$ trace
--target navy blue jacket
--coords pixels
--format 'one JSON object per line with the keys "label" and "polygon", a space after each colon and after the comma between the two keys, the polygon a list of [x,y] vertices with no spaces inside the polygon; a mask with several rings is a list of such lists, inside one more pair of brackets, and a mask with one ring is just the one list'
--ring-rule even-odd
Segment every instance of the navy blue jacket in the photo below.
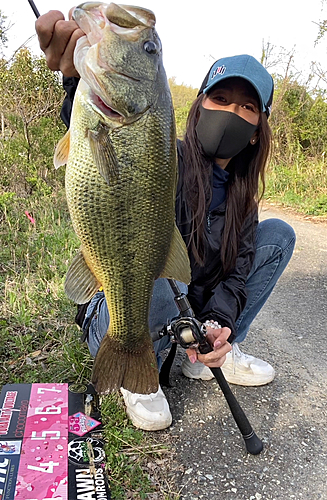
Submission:
{"label": "navy blue jacket", "polygon": [[[210,285],[213,277],[221,267],[221,241],[225,220],[226,200],[216,208],[207,214],[206,235],[206,254],[204,266],[200,268],[189,249],[189,255],[192,272],[192,280],[189,286],[188,297],[197,319],[202,322],[208,319],[216,320],[223,326],[228,326],[235,336],[235,323],[245,306],[247,297],[245,284],[253,263],[255,252],[255,232],[258,221],[258,215],[257,210],[248,215],[241,230],[239,248],[235,268],[229,273],[228,277],[214,286]],[[187,198],[183,188],[184,171],[188,166],[184,164],[182,143],[178,140],[178,155],[179,177],[176,199],[176,223],[187,245],[191,229],[191,215],[187,205]]]}

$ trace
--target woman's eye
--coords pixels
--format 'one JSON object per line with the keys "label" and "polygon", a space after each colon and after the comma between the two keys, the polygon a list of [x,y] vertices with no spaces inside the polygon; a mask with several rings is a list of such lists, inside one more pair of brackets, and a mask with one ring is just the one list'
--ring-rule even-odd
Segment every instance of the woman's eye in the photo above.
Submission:
{"label": "woman's eye", "polygon": [[254,105],[250,104],[244,104],[243,107],[248,110],[254,112],[256,112],[256,109]]}
{"label": "woman's eye", "polygon": [[215,96],[214,99],[215,101],[222,102],[226,102],[226,99],[222,96]]}

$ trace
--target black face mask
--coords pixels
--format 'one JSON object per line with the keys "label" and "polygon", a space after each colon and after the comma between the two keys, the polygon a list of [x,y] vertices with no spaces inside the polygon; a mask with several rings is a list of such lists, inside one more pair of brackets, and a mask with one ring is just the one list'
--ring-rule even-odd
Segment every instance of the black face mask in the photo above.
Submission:
{"label": "black face mask", "polygon": [[228,111],[216,110],[210,110],[200,106],[200,116],[196,128],[197,137],[202,146],[204,152],[208,157],[215,158],[228,159],[235,156],[246,147],[257,128],[258,127],[248,122],[234,113]]}

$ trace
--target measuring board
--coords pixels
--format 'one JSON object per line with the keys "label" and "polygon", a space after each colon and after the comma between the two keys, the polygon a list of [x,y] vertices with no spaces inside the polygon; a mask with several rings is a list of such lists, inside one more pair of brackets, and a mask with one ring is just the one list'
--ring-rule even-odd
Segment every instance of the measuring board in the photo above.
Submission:
{"label": "measuring board", "polygon": [[79,384],[17,384],[5,385],[2,389],[0,397],[0,500],[111,500],[107,474],[105,470],[105,457],[99,400],[92,386],[83,386]]}

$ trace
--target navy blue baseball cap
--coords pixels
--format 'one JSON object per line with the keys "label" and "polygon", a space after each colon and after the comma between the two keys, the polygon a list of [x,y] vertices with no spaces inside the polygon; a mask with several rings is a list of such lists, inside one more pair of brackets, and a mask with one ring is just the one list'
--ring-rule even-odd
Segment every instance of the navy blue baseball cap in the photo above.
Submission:
{"label": "navy blue baseball cap", "polygon": [[268,118],[270,114],[273,97],[274,85],[272,77],[264,67],[253,57],[249,55],[238,55],[219,59],[213,64],[205,78],[199,90],[198,95],[207,93],[214,85],[228,78],[237,77],[244,78],[252,84],[258,95],[261,106],[261,110],[267,114]]}

